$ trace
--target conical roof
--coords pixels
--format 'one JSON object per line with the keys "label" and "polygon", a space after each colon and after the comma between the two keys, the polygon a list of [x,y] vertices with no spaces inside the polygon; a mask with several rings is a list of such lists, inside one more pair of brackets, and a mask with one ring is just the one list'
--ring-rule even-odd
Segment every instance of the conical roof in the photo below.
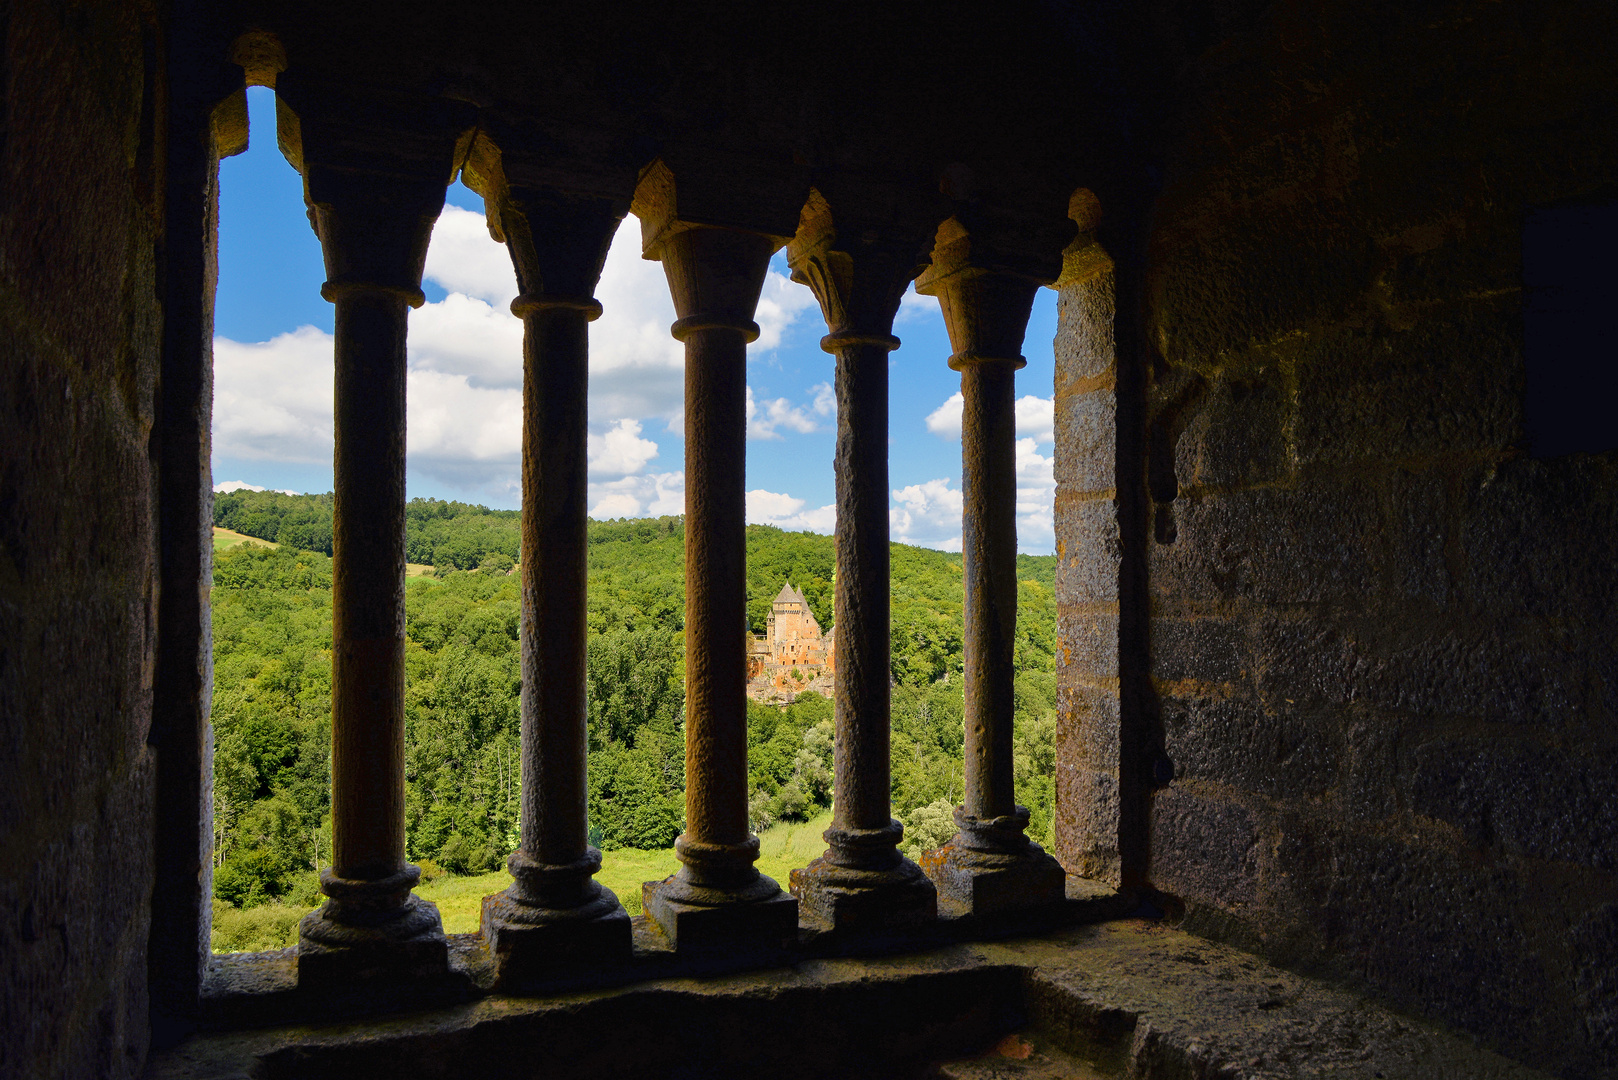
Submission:
{"label": "conical roof", "polygon": [[789,582],[784,585],[782,590],[776,597],[773,603],[785,603],[789,602],[806,603],[806,599],[801,592],[794,589]]}

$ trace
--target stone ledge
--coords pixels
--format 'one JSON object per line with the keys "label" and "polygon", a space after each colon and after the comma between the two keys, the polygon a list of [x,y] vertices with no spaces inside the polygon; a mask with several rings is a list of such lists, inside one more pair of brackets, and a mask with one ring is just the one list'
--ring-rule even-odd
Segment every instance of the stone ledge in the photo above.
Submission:
{"label": "stone ledge", "polygon": [[149,1080],[398,1075],[417,1077],[541,1074],[561,1080],[607,1075],[666,1074],[675,1066],[702,1076],[999,1076],[1019,1050],[1031,1046],[1043,1060],[1077,1061],[1098,1076],[1153,1078],[1204,1076],[1251,1080],[1323,1076],[1392,1080],[1546,1080],[1541,1074],[1422,1021],[1407,1018],[1347,991],[1278,969],[1251,955],[1146,920],[1128,920],[988,943],[948,944],[898,957],[806,959],[788,967],[694,980],[683,973],[619,988],[526,998],[496,996],[369,1023],[349,1021],[199,1035],[150,1059]]}
{"label": "stone ledge", "polygon": [[[1103,884],[1067,876],[1065,904],[1052,911],[976,917],[958,906],[941,905],[937,921],[906,929],[898,928],[877,937],[837,934],[811,921],[799,921],[795,948],[727,948],[678,952],[664,930],[644,914],[630,919],[633,953],[616,961],[602,960],[586,968],[570,964],[529,972],[520,985],[523,994],[560,993],[627,986],[660,978],[709,976],[779,966],[807,959],[912,952],[954,942],[1009,937],[1121,917],[1134,910],[1137,901]],[[397,982],[381,986],[339,984],[317,988],[299,987],[296,949],[214,956],[210,963],[197,1027],[218,1030],[375,1016],[415,1009],[430,1009],[474,1000],[497,992],[498,967],[481,933],[447,935],[450,971],[446,978]]]}

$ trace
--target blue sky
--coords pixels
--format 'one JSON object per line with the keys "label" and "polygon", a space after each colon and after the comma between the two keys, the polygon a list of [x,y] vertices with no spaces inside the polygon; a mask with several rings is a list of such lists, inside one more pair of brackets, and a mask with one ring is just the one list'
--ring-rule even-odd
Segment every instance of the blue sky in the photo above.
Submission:
{"label": "blue sky", "polygon": [[[332,307],[318,295],[324,272],[319,245],[307,222],[300,179],[276,149],[273,92],[250,88],[250,150],[220,163],[219,277],[215,321],[214,477],[216,484],[320,492],[331,489]],[[508,509],[519,505],[521,326],[506,307],[516,290],[508,255],[487,235],[481,198],[456,182],[434,232],[424,287],[428,303],[411,314],[407,480],[409,495],[460,499]],[[637,224],[631,217],[617,235],[597,295],[606,311],[591,327],[590,514],[599,518],[683,512],[683,440],[681,436],[681,348],[667,333],[674,316],[660,265],[639,258]],[[790,282],[784,256],[776,256],[756,318],[764,332],[749,352],[748,512],[749,520],[829,533],[833,527],[835,410],[830,391],[834,359],[818,348],[825,324],[808,289]],[[936,300],[909,294],[894,328],[904,345],[892,355],[890,403],[890,486],[894,540],[959,550],[959,378],[945,363],[951,350]],[[1051,552],[1054,291],[1039,294],[1023,348],[1029,365],[1018,374],[1019,541],[1025,553]]]}

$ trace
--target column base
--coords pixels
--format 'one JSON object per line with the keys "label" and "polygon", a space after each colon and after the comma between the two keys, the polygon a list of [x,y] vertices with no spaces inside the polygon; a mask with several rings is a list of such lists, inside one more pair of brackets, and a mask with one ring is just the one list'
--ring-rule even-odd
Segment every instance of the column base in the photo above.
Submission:
{"label": "column base", "polygon": [[781,891],[776,881],[760,874],[753,885],[732,893],[693,887],[677,874],[663,880],[643,883],[643,906],[647,915],[660,927],[678,952],[733,950],[779,950],[796,942],[798,927],[798,899]]}
{"label": "column base", "polygon": [[482,905],[481,929],[497,968],[497,986],[553,974],[572,968],[627,962],[634,954],[630,918],[614,893],[593,882],[598,895],[578,908],[556,909],[531,906],[511,897],[511,890],[484,897]]}
{"label": "column base", "polygon": [[835,864],[822,855],[807,867],[790,871],[790,890],[799,900],[804,917],[845,935],[923,929],[937,922],[937,888],[914,862],[901,858],[894,867],[884,870],[854,869]]}
{"label": "column base", "polygon": [[1013,853],[985,852],[964,847],[959,835],[944,847],[923,853],[921,868],[937,887],[941,900],[952,901],[974,916],[981,916],[1059,908],[1064,903],[1066,875],[1062,867],[1036,843],[1029,841],[1023,851]]}
{"label": "column base", "polygon": [[374,981],[410,981],[443,978],[449,974],[448,948],[438,909],[431,903],[411,894],[391,918],[368,925],[338,920],[335,901],[328,901],[322,908],[305,916],[301,922],[297,957],[299,985],[303,987]]}

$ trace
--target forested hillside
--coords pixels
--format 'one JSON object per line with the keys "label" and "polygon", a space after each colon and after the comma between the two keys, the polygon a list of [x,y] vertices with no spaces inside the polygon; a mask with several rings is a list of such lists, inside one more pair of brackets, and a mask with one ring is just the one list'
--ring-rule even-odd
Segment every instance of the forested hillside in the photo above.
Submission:
{"label": "forested hillside", "polygon": [[[487,558],[495,568],[508,569],[520,554],[519,511],[501,511],[464,503],[431,499],[413,499],[406,505],[407,561],[447,570],[478,569]],[[214,496],[214,524],[249,536],[332,555],[332,494],[290,496],[274,491],[255,492],[246,489]]]}
{"label": "forested hillside", "polygon": [[[330,559],[320,551],[298,550],[292,536],[329,536],[329,498],[248,495],[224,511],[229,527],[281,543],[275,551],[249,544],[216,555],[214,592],[216,896],[245,907],[278,897],[313,903],[315,868],[329,860]],[[516,515],[457,504],[412,501],[412,542],[433,543],[438,575],[407,581],[407,841],[410,857],[461,874],[498,868],[517,842],[519,799],[519,578],[505,571],[516,548]],[[683,521],[664,518],[589,523],[589,810],[593,842],[606,849],[668,847],[683,826]],[[897,545],[893,546],[893,799],[912,853],[953,833],[948,811],[962,797],[961,572],[959,555]],[[831,804],[833,705],[811,693],[787,708],[749,704],[750,807],[755,826],[806,819]],[[1022,557],[1017,653],[1017,776],[1019,800],[1031,807],[1035,838],[1048,841],[1054,764],[1054,558]],[[749,617],[761,632],[771,599],[786,579],[803,589],[823,627],[832,627],[832,538],[756,526],[748,528]]]}

